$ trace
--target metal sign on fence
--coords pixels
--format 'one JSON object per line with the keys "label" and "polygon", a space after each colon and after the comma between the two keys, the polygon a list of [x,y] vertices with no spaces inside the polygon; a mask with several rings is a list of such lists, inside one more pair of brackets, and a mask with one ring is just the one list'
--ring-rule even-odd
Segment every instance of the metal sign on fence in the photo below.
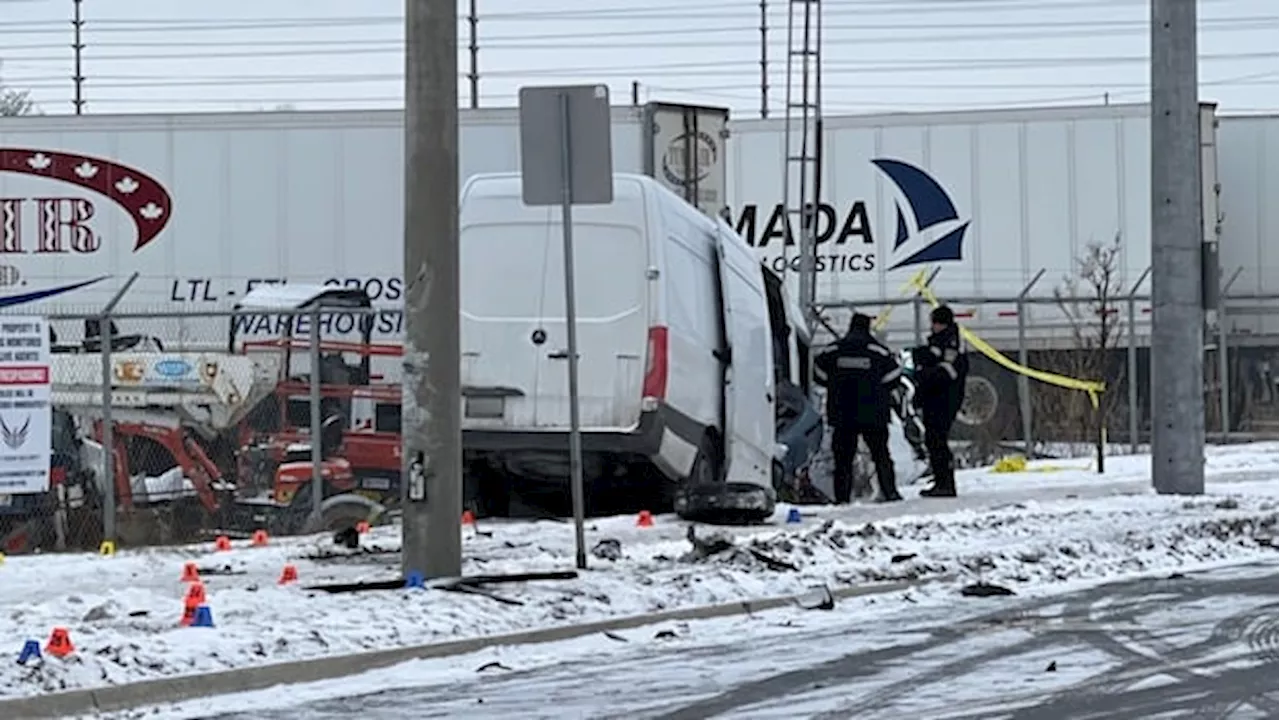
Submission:
{"label": "metal sign on fence", "polygon": [[34,316],[12,316],[0,318],[0,504],[8,504],[11,495],[46,492],[49,488],[52,411],[50,400],[49,331],[45,318]]}

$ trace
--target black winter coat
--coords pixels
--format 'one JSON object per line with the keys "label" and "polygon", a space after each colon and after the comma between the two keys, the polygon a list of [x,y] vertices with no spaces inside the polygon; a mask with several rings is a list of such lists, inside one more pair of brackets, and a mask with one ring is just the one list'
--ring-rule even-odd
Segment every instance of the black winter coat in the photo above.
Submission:
{"label": "black winter coat", "polygon": [[866,426],[888,426],[892,403],[891,392],[898,384],[901,373],[901,367],[892,352],[868,333],[854,333],[844,336],[817,356],[814,361],[815,380],[827,389],[827,421],[834,427],[859,425]]}
{"label": "black winter coat", "polygon": [[927,426],[951,425],[963,404],[965,392],[965,382],[969,369],[968,359],[961,350],[958,327],[952,324],[941,331],[930,335],[926,344],[914,349],[913,354],[916,385],[915,404],[921,411],[922,419]]}

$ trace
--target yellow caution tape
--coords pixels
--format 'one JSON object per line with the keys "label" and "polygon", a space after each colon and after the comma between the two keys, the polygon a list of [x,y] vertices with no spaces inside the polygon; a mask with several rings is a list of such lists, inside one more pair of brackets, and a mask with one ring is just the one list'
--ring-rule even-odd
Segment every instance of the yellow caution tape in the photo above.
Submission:
{"label": "yellow caution tape", "polygon": [[[915,290],[920,286],[924,285],[927,270],[920,270],[900,288],[900,294],[904,295]],[[878,333],[882,332],[892,312],[896,306],[890,305],[883,308],[873,321],[872,327],[874,332]]]}
{"label": "yellow caution tape", "polygon": [[[1074,390],[1086,392],[1094,409],[1099,409],[1098,395],[1105,391],[1105,383],[1099,381],[1081,380],[1024,366],[1004,355],[962,325],[958,325],[962,337],[976,350],[998,364],[1015,373],[1049,384]],[[923,271],[912,278],[909,282],[932,307],[938,307],[941,303],[931,289],[925,284]]]}
{"label": "yellow caution tape", "polygon": [[1045,473],[1077,470],[1089,470],[1089,466],[1067,466],[1045,465],[1029,468],[1027,459],[1023,455],[1015,454],[1000,458],[992,467],[991,472],[996,473],[1023,473],[1030,472]]}

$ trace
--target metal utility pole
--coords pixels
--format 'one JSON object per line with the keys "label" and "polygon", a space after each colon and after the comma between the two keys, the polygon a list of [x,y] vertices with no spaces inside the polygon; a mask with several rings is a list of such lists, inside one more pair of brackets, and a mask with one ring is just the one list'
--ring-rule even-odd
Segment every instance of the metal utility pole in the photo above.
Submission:
{"label": "metal utility pole", "polygon": [[74,41],[72,46],[74,54],[74,73],[73,77],[74,95],[73,103],[75,115],[81,115],[85,102],[82,94],[84,79],[82,72],[82,53],[84,46],[82,39],[82,28],[84,23],[81,13],[82,0],[73,0],[73,31]]}
{"label": "metal utility pole", "polygon": [[760,70],[760,115],[761,119],[767,119],[769,110],[768,102],[769,98],[768,53],[768,0],[759,0],[760,20],[759,30],[760,36],[760,56],[759,60]]}
{"label": "metal utility pole", "polygon": [[1151,0],[1151,79],[1152,313],[1151,363],[1152,471],[1154,488],[1160,494],[1203,494],[1204,488],[1205,408],[1203,390],[1204,319],[1202,289],[1202,216],[1200,126],[1197,73],[1196,3],[1185,0]]}
{"label": "metal utility pole", "polygon": [[470,108],[475,109],[479,107],[479,80],[478,55],[479,51],[478,42],[478,17],[477,0],[469,0],[469,6],[467,19],[469,28],[469,42],[468,46],[469,56],[469,71],[467,76],[469,83]]}
{"label": "metal utility pole", "polygon": [[457,6],[455,0],[406,0],[405,185],[404,276],[406,283],[402,422],[404,497],[402,568],[406,577],[417,572],[424,578],[454,577],[461,574],[462,479],[461,475],[458,200]]}
{"label": "metal utility pole", "polygon": [[[785,248],[791,244],[793,231],[798,228],[798,296],[810,330],[815,326],[816,282],[816,245],[821,169],[821,7],[820,0],[788,0],[787,51],[784,136],[786,158],[783,182],[783,204],[788,217]],[[808,377],[811,367],[801,371]]]}
{"label": "metal utility pole", "polygon": [[116,521],[116,495],[114,423],[112,412],[114,400],[112,356],[114,337],[111,314],[139,277],[139,273],[135,271],[104,307],[99,322],[99,329],[102,382],[101,423],[101,445],[103,449],[101,473],[103,540],[114,542],[117,536]]}
{"label": "metal utility pole", "polygon": [[[323,513],[324,491],[323,463],[322,394],[321,316],[319,303],[308,316],[309,330],[309,420],[312,504],[310,522],[315,527],[319,528]],[[294,317],[293,322],[297,322],[299,317]]]}

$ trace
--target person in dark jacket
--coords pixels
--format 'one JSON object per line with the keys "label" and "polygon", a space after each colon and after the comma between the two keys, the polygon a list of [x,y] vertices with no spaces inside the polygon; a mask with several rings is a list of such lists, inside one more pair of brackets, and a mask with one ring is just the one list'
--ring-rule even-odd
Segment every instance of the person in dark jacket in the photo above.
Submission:
{"label": "person in dark jacket", "polygon": [[917,385],[915,404],[920,412],[925,431],[924,441],[932,470],[933,485],[920,493],[926,497],[956,497],[953,457],[948,444],[951,428],[964,400],[965,382],[968,372],[968,360],[961,350],[959,330],[950,307],[941,305],[931,312],[931,333],[926,344],[915,349],[913,355]]}
{"label": "person in dark jacket", "polygon": [[853,468],[859,436],[865,440],[874,463],[882,503],[902,500],[897,490],[892,460],[888,445],[892,389],[898,385],[902,369],[893,353],[870,334],[871,318],[863,314],[854,314],[848,333],[814,359],[815,380],[827,388],[827,417],[832,430],[835,500],[839,503],[850,503],[853,489]]}

